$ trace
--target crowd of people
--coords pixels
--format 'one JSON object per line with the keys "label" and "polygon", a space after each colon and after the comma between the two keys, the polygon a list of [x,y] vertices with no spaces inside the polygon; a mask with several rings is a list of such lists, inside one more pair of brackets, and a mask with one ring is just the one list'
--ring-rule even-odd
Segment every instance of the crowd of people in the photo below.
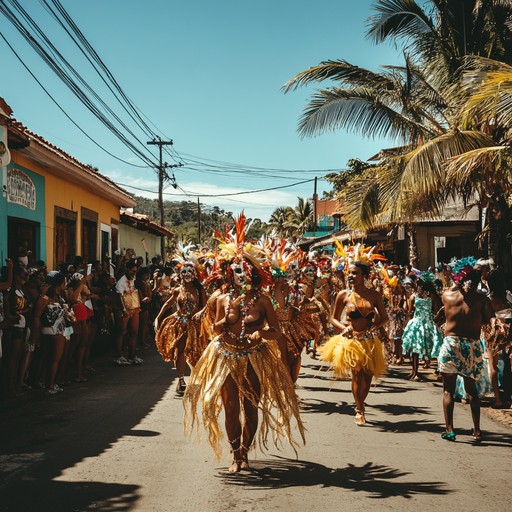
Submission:
{"label": "crowd of people", "polygon": [[150,265],[145,266],[143,258],[136,256],[133,250],[128,249],[123,255],[116,255],[115,260],[93,261],[89,263],[78,255],[71,263],[60,264],[58,270],[48,270],[44,261],[31,262],[27,255],[7,260],[7,264],[1,269],[0,290],[0,353],[1,397],[15,398],[35,388],[42,389],[49,395],[55,395],[74,382],[85,382],[94,370],[90,363],[91,352],[113,351],[116,355],[113,363],[120,366],[143,364],[140,354],[154,343],[153,321],[178,280],[170,262],[163,265],[159,258],[153,258]]}
{"label": "crowd of people", "polygon": [[[50,395],[58,394],[69,381],[84,382],[93,370],[89,365],[91,348],[100,335],[110,340],[116,366],[141,365],[143,350],[155,344],[164,361],[174,364],[178,377],[176,392],[183,397],[186,430],[204,430],[216,456],[221,455],[223,434],[218,420],[224,410],[226,438],[234,459],[229,471],[238,472],[249,466],[248,452],[257,444],[265,449],[270,439],[279,445],[285,439],[296,449],[305,436],[296,390],[303,351],[320,360],[339,378],[351,378],[356,426],[366,424],[365,401],[373,380],[385,373],[389,364],[412,366],[408,379],[419,380],[436,369],[443,384],[443,405],[446,427],[441,438],[456,441],[453,417],[455,399],[470,402],[474,441],[480,442],[480,398],[490,394],[493,408],[510,407],[512,391],[511,361],[512,355],[512,307],[505,274],[490,261],[467,257],[421,272],[411,266],[394,265],[375,249],[359,244],[347,246],[337,242],[333,255],[304,252],[290,242],[271,235],[256,242],[247,240],[245,218],[242,213],[233,228],[217,234],[217,249],[179,245],[177,252],[165,265],[155,258],[148,266],[131,251],[113,261],[87,263],[81,258],[48,273],[43,262],[11,261],[2,270],[0,316],[3,352],[1,369],[4,394],[13,397],[39,386]],[[186,382],[186,365],[192,373]]]}

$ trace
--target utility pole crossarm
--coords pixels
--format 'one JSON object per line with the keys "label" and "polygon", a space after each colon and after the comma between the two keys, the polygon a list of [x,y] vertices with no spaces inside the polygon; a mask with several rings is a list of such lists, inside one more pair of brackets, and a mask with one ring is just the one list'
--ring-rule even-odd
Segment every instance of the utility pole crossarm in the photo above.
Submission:
{"label": "utility pole crossarm", "polygon": [[[163,186],[166,176],[165,169],[168,165],[163,163],[162,147],[166,145],[173,145],[173,140],[163,141],[159,136],[157,138],[147,142],[148,145],[157,145],[159,149],[158,182],[158,201],[159,213],[160,219],[159,219],[161,227],[165,227],[165,223],[163,201]],[[163,262],[166,259],[165,254],[165,244],[164,235],[161,238],[161,255]]]}

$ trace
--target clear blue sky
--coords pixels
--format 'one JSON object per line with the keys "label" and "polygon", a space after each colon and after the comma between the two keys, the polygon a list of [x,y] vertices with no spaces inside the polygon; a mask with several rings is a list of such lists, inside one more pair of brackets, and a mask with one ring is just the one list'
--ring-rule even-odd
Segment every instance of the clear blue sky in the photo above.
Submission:
{"label": "clear blue sky", "polygon": [[[302,140],[297,133],[298,120],[313,88],[303,89],[284,95],[279,88],[297,73],[324,60],[341,58],[376,71],[380,65],[400,63],[400,54],[388,45],[374,46],[365,37],[365,21],[371,13],[372,0],[333,0],[326,2],[299,0],[222,1],[198,0],[179,2],[168,0],[90,0],[86,2],[61,0],[62,4],[106,64],[128,96],[164,137],[174,139],[174,148],[186,163],[192,160],[203,162],[174,170],[181,189],[196,194],[218,194],[261,189],[285,185],[322,175],[324,170],[344,168],[350,158],[366,159],[393,141],[363,139],[360,135],[340,131]],[[63,115],[22,66],[0,38],[1,67],[0,94],[13,109],[15,117],[36,132],[85,163],[93,165],[120,184],[156,191],[157,183],[154,170],[131,167],[109,156],[91,142]],[[53,74],[1,14],[0,31],[16,49],[24,61],[70,116],[90,135],[117,156],[137,164],[143,164],[97,120]],[[55,45],[73,64],[87,81],[130,126],[142,142],[149,140],[127,117],[86,61],[37,0],[30,0],[21,3]],[[248,216],[266,220],[275,207],[296,204],[298,196],[311,197],[314,184],[309,183],[277,191],[224,198],[201,198],[201,202],[216,205],[236,213],[244,208]],[[245,172],[221,171],[205,164],[212,160],[253,167],[287,169],[283,179]],[[126,187],[128,191],[151,197],[157,196]],[[187,196],[167,195],[166,199],[181,200]],[[318,192],[330,187],[321,180]],[[169,187],[166,192],[172,194],[179,192]],[[174,163],[170,156],[164,156],[167,162]],[[299,169],[312,172],[292,172]]]}

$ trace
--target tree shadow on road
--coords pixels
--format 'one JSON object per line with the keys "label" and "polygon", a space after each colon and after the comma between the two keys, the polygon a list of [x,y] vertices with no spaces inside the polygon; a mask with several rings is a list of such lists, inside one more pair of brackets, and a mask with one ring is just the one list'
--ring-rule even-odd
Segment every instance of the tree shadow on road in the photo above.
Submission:
{"label": "tree shadow on road", "polygon": [[340,414],[352,416],[354,415],[354,405],[346,402],[328,402],[323,400],[313,399],[305,399],[300,401],[300,407],[301,413],[317,413],[329,415],[334,414]]}
{"label": "tree shadow on road", "polygon": [[[171,386],[176,372],[163,363],[158,352],[145,353],[145,366],[122,368],[113,365],[109,357],[95,360],[96,372],[83,387],[69,386],[59,395],[49,396],[35,389],[18,400],[0,403],[0,412],[2,419],[0,442],[0,510],[22,512],[36,510],[66,511],[87,510],[96,502],[102,502],[101,510],[130,510],[139,498],[137,492],[138,486],[119,482],[73,482],[56,480],[68,468],[74,467],[85,459],[98,457],[111,448],[124,436],[149,438],[159,436],[160,432],[138,428],[141,421],[152,412]],[[11,508],[6,508],[10,502],[14,504]]]}
{"label": "tree shadow on road", "polygon": [[427,420],[417,419],[405,421],[383,421],[381,420],[371,421],[371,426],[378,428],[381,432],[400,433],[415,433],[420,432],[441,433],[444,429],[444,424],[432,422]]}
{"label": "tree shadow on road", "polygon": [[433,411],[429,408],[409,405],[387,404],[374,404],[371,408],[379,410],[388,414],[397,416],[400,415],[415,415],[419,414],[424,415],[431,415]]}
{"label": "tree shadow on road", "polygon": [[332,387],[314,386],[299,386],[301,387],[297,387],[298,391],[303,390],[317,392],[327,392],[344,393],[348,393],[351,391],[347,389],[340,389]]}
{"label": "tree shadow on road", "polygon": [[135,485],[115,484],[96,482],[71,482],[57,481],[25,480],[17,483],[8,495],[3,497],[0,507],[1,512],[40,511],[65,512],[73,511],[100,510],[104,512],[120,512],[132,510],[139,498],[137,491],[139,487]]}
{"label": "tree shadow on road", "polygon": [[332,468],[312,462],[277,457],[271,460],[253,462],[250,470],[241,472],[234,475],[224,473],[219,475],[228,484],[256,489],[288,488],[293,487],[314,487],[318,486],[323,488],[334,487],[360,492],[368,493],[370,498],[379,499],[400,496],[409,500],[416,495],[433,495],[442,496],[451,492],[443,482],[415,482],[400,480],[411,474],[394,468],[369,462],[362,466],[350,464],[343,468]]}

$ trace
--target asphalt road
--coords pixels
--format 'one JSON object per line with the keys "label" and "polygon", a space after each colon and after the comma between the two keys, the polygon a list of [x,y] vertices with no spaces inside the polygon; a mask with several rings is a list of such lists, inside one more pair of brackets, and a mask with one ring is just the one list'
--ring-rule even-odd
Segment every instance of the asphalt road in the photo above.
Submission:
{"label": "asphalt road", "polygon": [[512,430],[484,415],[481,423],[486,438],[479,446],[472,443],[470,414],[467,406],[456,404],[455,421],[458,438],[455,443],[440,440],[443,424],[440,386],[429,382],[410,382],[403,379],[406,369],[395,369],[373,388],[367,401],[367,426],[357,427],[353,422],[352,398],[349,381],[335,381],[310,358],[305,355],[298,393],[302,401],[302,417],[307,429],[307,445],[300,449],[297,460],[292,449],[252,454],[250,470],[234,475],[228,474],[229,452],[221,463],[216,462],[207,443],[198,444],[184,437],[182,403],[174,391],[175,371],[152,350],[144,351],[145,362],[142,366],[115,367],[107,357],[95,359],[96,371],[86,383],[74,383],[60,395],[48,396],[35,389],[17,400],[0,403],[0,510],[13,512],[136,511],[151,512],[184,511],[345,511],[401,511],[442,509],[447,511],[486,512],[510,510],[511,497],[510,473]]}

